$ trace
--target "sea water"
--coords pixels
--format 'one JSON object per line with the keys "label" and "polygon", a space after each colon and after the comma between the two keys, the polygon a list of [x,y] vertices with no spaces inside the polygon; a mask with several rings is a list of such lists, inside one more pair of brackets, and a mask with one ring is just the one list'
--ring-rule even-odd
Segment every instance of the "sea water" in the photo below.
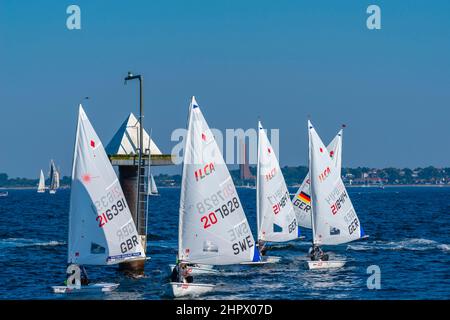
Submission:
{"label": "sea water", "polygon": [[[311,271],[305,270],[302,265],[310,244],[311,234],[309,230],[302,230],[307,239],[274,245],[268,254],[283,257],[279,264],[252,266],[228,266],[219,268],[220,274],[197,276],[194,281],[217,284],[216,290],[201,299],[450,299],[450,187],[386,187],[385,189],[371,188],[347,188],[368,239],[325,249],[332,257],[347,259],[347,264],[343,268],[335,270]],[[161,197],[150,197],[150,208],[148,226],[148,254],[151,258],[146,264],[144,278],[132,279],[118,272],[116,266],[99,267],[87,266],[88,276],[94,281],[119,282],[120,286],[115,292],[84,295],[74,294],[64,295],[52,293],[50,286],[62,284],[66,276],[68,219],[70,190],[59,190],[55,195],[39,194],[34,190],[9,190],[9,196],[0,198],[0,299],[167,299],[164,293],[168,278],[168,263],[174,263],[177,251],[179,188],[159,188]],[[253,232],[256,231],[255,190],[245,188],[238,191]],[[369,289],[367,283],[371,274],[369,266],[379,266],[380,289]]]}

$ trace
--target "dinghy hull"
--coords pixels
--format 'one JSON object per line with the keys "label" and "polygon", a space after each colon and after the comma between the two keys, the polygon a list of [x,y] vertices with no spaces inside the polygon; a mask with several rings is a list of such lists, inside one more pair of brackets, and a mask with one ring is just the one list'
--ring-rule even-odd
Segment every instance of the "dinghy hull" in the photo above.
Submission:
{"label": "dinghy hull", "polygon": [[278,263],[281,259],[281,257],[275,256],[262,256],[261,259],[263,260],[254,262],[251,261],[249,262],[243,262],[240,264],[245,265],[261,265]]}
{"label": "dinghy hull", "polygon": [[305,263],[305,267],[309,270],[329,269],[334,269],[343,267],[345,265],[346,261],[340,260],[341,261],[336,260],[334,261],[306,261]]}
{"label": "dinghy hull", "polygon": [[215,286],[211,284],[190,283],[170,282],[169,287],[168,294],[173,297],[178,298],[178,297],[197,296],[205,294],[212,291]]}
{"label": "dinghy hull", "polygon": [[[191,275],[210,274],[217,274],[218,272],[217,270],[213,269],[213,266],[211,265],[200,265],[196,266],[188,266],[187,269],[187,273]],[[175,264],[170,264],[169,267],[170,273],[172,273],[175,266]]]}
{"label": "dinghy hull", "polygon": [[109,292],[115,290],[119,285],[120,284],[112,283],[99,283],[95,284],[90,284],[86,286],[79,286],[81,287],[73,286],[52,286],[52,289],[54,293],[84,293],[105,292]]}

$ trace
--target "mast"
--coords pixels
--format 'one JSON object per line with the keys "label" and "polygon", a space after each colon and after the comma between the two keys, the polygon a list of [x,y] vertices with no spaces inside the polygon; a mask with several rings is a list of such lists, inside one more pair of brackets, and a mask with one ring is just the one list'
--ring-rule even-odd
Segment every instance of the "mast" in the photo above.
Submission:
{"label": "mast", "polygon": [[311,157],[311,133],[312,125],[310,121],[308,119],[308,126],[309,146],[309,157],[308,161],[310,185],[310,189],[311,213],[311,219],[312,239],[312,243],[314,246],[315,235],[314,214],[313,194],[312,185],[312,177],[311,162],[312,164]]}
{"label": "mast", "polygon": [[[257,144],[258,142],[257,149],[257,165],[256,186],[256,203],[257,231],[257,243],[260,239],[260,205],[259,201],[260,173],[260,131],[262,127],[261,123],[262,122],[258,121],[258,139]],[[244,155],[244,160],[245,158],[245,153]]]}
{"label": "mast", "polygon": [[50,164],[50,168],[49,179],[50,177],[49,189],[52,189],[53,183],[53,160],[51,160]]}
{"label": "mast", "polygon": [[193,106],[194,100],[196,104],[194,95],[188,108],[187,127],[186,140],[184,150],[184,156],[182,170],[182,180],[181,184],[180,203],[183,201],[183,213],[180,206],[179,214],[178,235],[178,254],[177,263],[180,258],[182,254],[182,240],[183,220],[182,215],[184,215],[184,200],[185,196],[184,185],[186,177],[186,169],[185,171],[186,161],[185,163],[188,142],[190,138],[191,126],[191,114]]}
{"label": "mast", "polygon": [[[75,181],[75,177],[76,163],[77,153],[78,139],[81,122],[81,117],[82,105],[80,102],[78,109],[78,113],[76,130],[74,142],[72,163],[71,178],[71,192],[72,192]],[[70,201],[69,213],[68,218],[68,247],[70,247],[72,230],[71,217],[72,211],[73,213],[73,208],[75,204]],[[68,249],[68,264],[72,263],[71,258],[70,252]]]}

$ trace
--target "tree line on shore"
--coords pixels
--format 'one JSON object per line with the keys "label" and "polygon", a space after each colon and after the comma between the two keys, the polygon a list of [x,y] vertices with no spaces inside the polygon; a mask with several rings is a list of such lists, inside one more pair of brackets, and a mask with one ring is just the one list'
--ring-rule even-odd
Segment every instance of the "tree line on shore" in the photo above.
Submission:
{"label": "tree line on shore", "polygon": [[[343,179],[346,184],[358,185],[367,184],[389,184],[406,185],[410,184],[423,185],[437,184],[440,185],[450,184],[450,168],[437,168],[429,165],[428,167],[411,169],[409,168],[388,168],[380,169],[364,167],[350,168],[343,168],[342,173]],[[305,166],[290,167],[286,166],[281,169],[288,185],[299,185],[307,174],[309,169]],[[0,187],[4,188],[13,187],[34,187],[38,185],[38,179],[18,178],[9,178],[6,173],[0,173]],[[179,186],[181,183],[181,175],[177,174],[174,175],[162,174],[154,176],[157,186]],[[243,180],[240,177],[240,173],[238,169],[229,171],[236,185],[255,185],[255,179]],[[71,178],[65,175],[60,182],[61,186],[66,186],[70,185]],[[252,174],[256,175],[256,167],[249,167]],[[48,184],[49,180],[45,182]]]}

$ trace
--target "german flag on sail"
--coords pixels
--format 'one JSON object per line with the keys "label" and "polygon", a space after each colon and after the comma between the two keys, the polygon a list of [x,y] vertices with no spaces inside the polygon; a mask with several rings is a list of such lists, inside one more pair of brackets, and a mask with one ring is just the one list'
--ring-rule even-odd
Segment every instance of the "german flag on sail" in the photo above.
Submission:
{"label": "german flag on sail", "polygon": [[300,192],[302,193],[298,194],[298,198],[304,202],[308,204],[310,204],[311,200],[309,195],[302,191]]}

